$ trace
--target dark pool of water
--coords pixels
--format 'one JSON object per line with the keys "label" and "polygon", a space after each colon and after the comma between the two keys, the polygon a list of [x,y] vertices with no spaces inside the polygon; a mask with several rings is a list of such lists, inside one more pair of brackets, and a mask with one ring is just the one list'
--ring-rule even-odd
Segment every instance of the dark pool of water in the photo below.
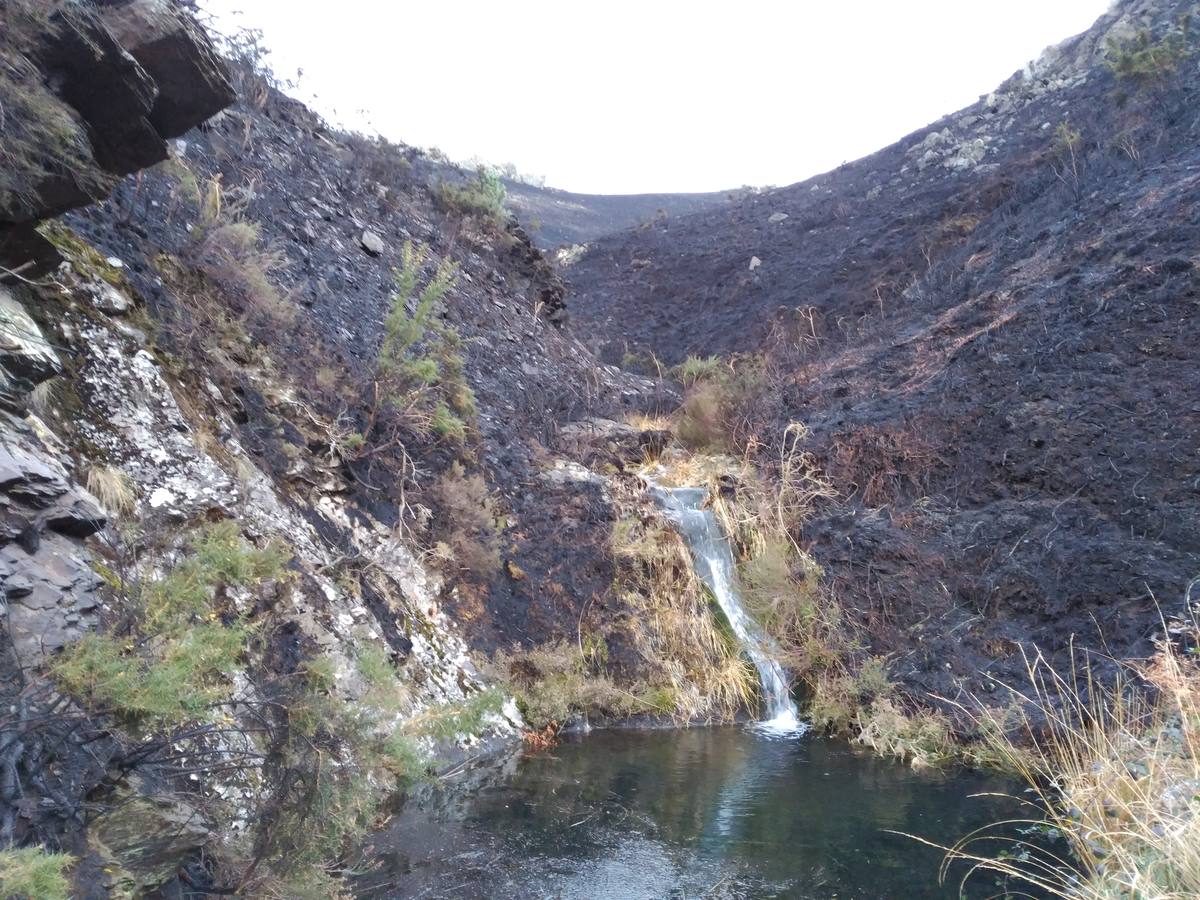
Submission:
{"label": "dark pool of water", "polygon": [[[841,743],[813,737],[768,738],[737,727],[677,731],[605,731],[570,739],[550,752],[511,757],[452,777],[445,785],[421,791],[373,842],[374,867],[356,883],[359,898],[608,898],[623,900],[670,898],[957,898],[962,869],[944,887],[937,882],[941,853],[894,832],[904,832],[947,845],[979,827],[1011,815],[1015,805],[1002,799],[970,797],[981,792],[1013,792],[1013,784],[966,772],[920,772],[875,758]],[[1003,894],[991,876],[981,876],[966,891],[967,898]]]}

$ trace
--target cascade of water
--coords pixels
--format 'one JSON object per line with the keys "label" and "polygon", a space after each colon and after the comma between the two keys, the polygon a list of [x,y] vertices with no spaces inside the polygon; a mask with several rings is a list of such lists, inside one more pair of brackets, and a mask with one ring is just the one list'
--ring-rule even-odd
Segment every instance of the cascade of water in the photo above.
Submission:
{"label": "cascade of water", "polygon": [[689,545],[697,574],[712,592],[740,643],[758,671],[763,693],[766,718],[758,725],[772,731],[787,732],[802,731],[806,726],[798,720],[796,708],[790,697],[784,672],[777,660],[773,642],[743,608],[734,585],[734,560],[727,540],[712,512],[703,506],[708,492],[702,488],[667,488],[651,484],[651,493]]}

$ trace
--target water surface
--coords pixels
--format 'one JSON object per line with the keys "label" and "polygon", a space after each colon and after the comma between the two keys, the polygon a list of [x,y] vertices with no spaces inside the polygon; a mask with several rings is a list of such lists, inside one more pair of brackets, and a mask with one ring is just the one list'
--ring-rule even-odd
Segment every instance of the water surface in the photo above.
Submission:
{"label": "water surface", "polygon": [[[457,775],[446,785],[419,791],[388,829],[375,837],[375,869],[357,883],[361,898],[577,898],[623,900],[671,898],[958,898],[958,877],[945,887],[937,882],[940,853],[890,831],[906,832],[945,844],[1013,812],[1011,802],[968,796],[985,791],[1012,792],[1012,784],[975,774],[922,772],[874,758],[845,744],[807,736],[780,739],[733,727],[664,731],[607,731],[571,738],[550,752],[512,757]],[[981,876],[966,897],[996,896],[999,888],[991,876]]]}

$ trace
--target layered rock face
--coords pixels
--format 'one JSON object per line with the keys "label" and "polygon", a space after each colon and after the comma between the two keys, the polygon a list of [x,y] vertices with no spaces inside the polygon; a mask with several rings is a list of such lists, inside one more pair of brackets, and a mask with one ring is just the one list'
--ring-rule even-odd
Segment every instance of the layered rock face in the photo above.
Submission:
{"label": "layered rock face", "polygon": [[0,56],[0,99],[6,110],[4,133],[4,171],[0,178],[0,265],[21,271],[26,277],[42,274],[59,259],[50,245],[33,230],[39,220],[105,197],[120,177],[167,159],[166,138],[176,137],[218,112],[233,100],[233,89],[207,35],[169,0],[132,0],[120,3],[44,3],[33,0],[4,0],[0,13],[7,37]]}
{"label": "layered rock face", "polygon": [[[34,388],[65,372],[58,344],[47,338],[22,304],[21,287],[61,260],[53,245],[34,230],[41,219],[101,198],[123,176],[167,158],[165,139],[190,129],[232,102],[234,91],[207,35],[172,3],[137,1],[119,4],[48,4],[8,0],[0,7],[6,38],[0,50],[0,100],[6,112],[2,138],[5,171],[0,176],[0,261],[15,287],[0,286],[0,403],[5,421],[2,488],[5,517],[2,552],[9,628],[18,656],[34,664],[86,629],[99,580],[83,558],[77,540],[101,531],[107,519],[94,498],[72,481],[49,435],[21,421]],[[100,306],[130,308],[129,301],[108,284],[99,280],[87,287]]]}

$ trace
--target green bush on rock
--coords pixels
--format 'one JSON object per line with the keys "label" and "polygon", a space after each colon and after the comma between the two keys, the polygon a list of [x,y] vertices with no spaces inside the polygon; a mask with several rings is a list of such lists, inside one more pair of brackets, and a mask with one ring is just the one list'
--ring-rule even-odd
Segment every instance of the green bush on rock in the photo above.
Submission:
{"label": "green bush on rock", "polygon": [[[228,521],[205,526],[189,538],[187,555],[163,575],[146,582],[132,592],[129,634],[93,633],[63,651],[51,671],[67,691],[132,724],[152,729],[165,728],[208,717],[230,696],[229,678],[245,651],[251,628],[237,613],[214,605],[218,588],[252,585],[282,575],[289,555],[277,544],[260,550],[245,542],[236,523]],[[120,584],[122,589],[140,586]]]}

